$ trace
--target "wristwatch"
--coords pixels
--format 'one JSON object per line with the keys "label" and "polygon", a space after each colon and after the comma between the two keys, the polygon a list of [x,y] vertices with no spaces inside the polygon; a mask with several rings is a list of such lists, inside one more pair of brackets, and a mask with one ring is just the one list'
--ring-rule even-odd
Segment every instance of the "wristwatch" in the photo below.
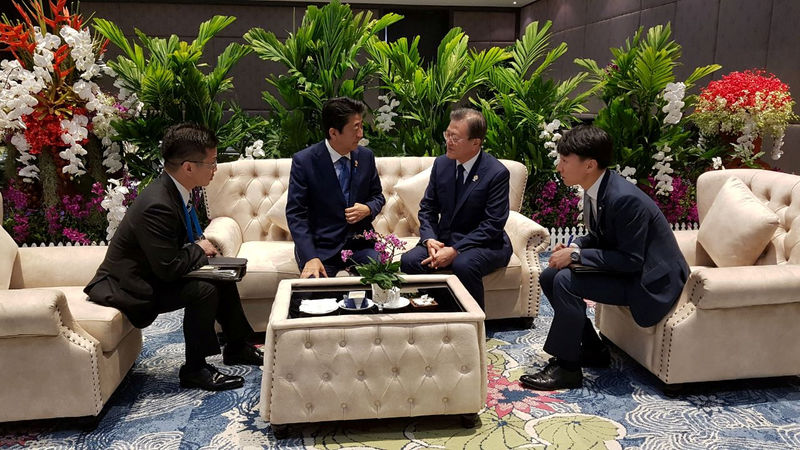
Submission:
{"label": "wristwatch", "polygon": [[574,250],[570,253],[570,259],[572,263],[580,263],[580,253],[578,249]]}

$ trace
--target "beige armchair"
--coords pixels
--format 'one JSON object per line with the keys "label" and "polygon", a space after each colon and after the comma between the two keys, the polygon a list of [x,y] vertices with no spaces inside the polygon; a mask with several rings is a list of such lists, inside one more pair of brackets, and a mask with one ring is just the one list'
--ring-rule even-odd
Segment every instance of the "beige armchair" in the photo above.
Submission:
{"label": "beige armchair", "polygon": [[[243,160],[220,164],[213,180],[206,188],[207,208],[211,221],[204,234],[222,250],[224,255],[248,258],[248,273],[239,284],[243,307],[250,322],[256,330],[266,330],[269,312],[280,280],[300,277],[285,216],[285,196],[288,186],[291,159]],[[506,318],[533,318],[538,315],[540,296],[538,277],[541,271],[538,254],[549,246],[549,234],[546,229],[520,213],[527,176],[527,169],[519,162],[502,160],[510,172],[510,215],[505,228],[514,249],[508,267],[495,271],[484,278],[487,319]],[[394,233],[408,242],[408,250],[418,243],[418,226],[416,215],[434,157],[379,157],[376,162],[387,204],[373,222],[375,229],[382,233]]]}
{"label": "beige armchair", "polygon": [[82,290],[104,258],[106,246],[19,248],[5,230],[0,227],[0,376],[3,386],[0,390],[0,422],[61,417],[97,416],[141,352],[142,336],[119,311],[88,302]]}
{"label": "beige armchair", "polygon": [[[737,177],[752,191],[756,199],[777,215],[778,225],[766,247],[752,266],[717,267],[698,239],[698,231],[676,231],[680,247],[691,268],[689,279],[675,307],[656,326],[641,328],[634,323],[628,308],[598,304],[596,319],[600,332],[663,381],[667,386],[690,382],[795,375],[800,374],[800,325],[800,217],[800,176],[761,170],[741,169],[709,172],[702,175],[697,182],[698,210],[702,226],[719,191],[730,177]],[[729,230],[707,230],[721,239]]]}

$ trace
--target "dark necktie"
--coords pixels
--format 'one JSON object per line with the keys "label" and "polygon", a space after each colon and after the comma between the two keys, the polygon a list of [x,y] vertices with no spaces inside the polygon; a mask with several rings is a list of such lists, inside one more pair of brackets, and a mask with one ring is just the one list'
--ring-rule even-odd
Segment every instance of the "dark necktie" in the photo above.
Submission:
{"label": "dark necktie", "polygon": [[457,164],[456,188],[456,200],[460,199],[463,193],[465,185],[464,181],[465,173],[465,167],[461,164]]}
{"label": "dark necktie", "polygon": [[343,194],[346,204],[348,205],[350,204],[349,200],[350,178],[351,177],[349,159],[345,157],[341,157],[337,162],[339,166],[339,171],[338,178],[341,190]]}
{"label": "dark necktie", "polygon": [[591,197],[587,194],[585,194],[584,197],[585,226],[591,233],[597,233],[596,222],[593,210],[592,201]]}

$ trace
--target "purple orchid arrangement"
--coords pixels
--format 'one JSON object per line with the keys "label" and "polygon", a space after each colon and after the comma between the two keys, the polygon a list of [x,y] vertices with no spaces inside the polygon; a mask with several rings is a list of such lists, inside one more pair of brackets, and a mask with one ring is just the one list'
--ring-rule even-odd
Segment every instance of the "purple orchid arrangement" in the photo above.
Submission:
{"label": "purple orchid arrangement", "polygon": [[[355,236],[368,240],[374,241],[374,249],[379,255],[378,261],[371,257],[368,262],[364,264],[355,264],[355,268],[361,277],[360,282],[365,285],[374,283],[385,289],[390,289],[395,286],[399,287],[403,281],[400,270],[400,261],[393,261],[397,252],[404,250],[407,243],[393,234],[383,235],[372,230],[368,230],[361,235]],[[352,250],[345,249],[341,251],[341,257],[344,262],[350,261],[353,254]]]}

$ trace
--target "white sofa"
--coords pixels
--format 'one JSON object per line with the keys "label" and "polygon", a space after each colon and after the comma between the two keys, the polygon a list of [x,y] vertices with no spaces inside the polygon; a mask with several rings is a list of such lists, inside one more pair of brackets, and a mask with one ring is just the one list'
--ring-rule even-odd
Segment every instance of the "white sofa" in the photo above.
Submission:
{"label": "white sofa", "polygon": [[142,349],[142,335],[118,310],[90,303],[82,290],[95,273],[106,252],[105,246],[19,248],[5,230],[0,227],[0,381],[0,422],[61,417],[97,416],[131,367]]}
{"label": "white sofa", "polygon": [[[730,177],[738,177],[755,195],[756,199],[777,215],[779,225],[754,265],[725,267],[717,267],[698,240],[698,231],[677,231],[676,237],[691,270],[686,286],[673,309],[655,326],[643,328],[635,324],[628,308],[598,304],[596,319],[600,332],[664,382],[667,390],[675,390],[682,383],[734,379],[796,375],[800,374],[800,286],[800,176],[763,170],[737,169],[708,172],[700,176],[697,184],[698,210],[702,226],[720,189]],[[711,237],[729,233],[730,229],[708,230]]]}
{"label": "white sofa", "polygon": [[[299,273],[294,254],[294,245],[285,225],[285,208],[282,197],[288,188],[291,159],[243,160],[220,164],[213,180],[205,189],[207,210],[211,221],[204,234],[220,248],[225,256],[240,256],[248,259],[247,274],[239,284],[243,307],[252,326],[259,331],[266,329],[269,313],[279,282],[284,279],[298,278]],[[514,253],[507,267],[496,271],[484,278],[487,319],[537,317],[541,295],[538,280],[541,269],[538,256],[549,244],[549,234],[546,229],[520,213],[527,176],[527,169],[520,162],[503,160],[510,173],[510,215],[505,229],[511,240]],[[387,204],[373,222],[375,229],[383,234],[392,233],[408,241],[408,250],[418,243],[418,226],[416,214],[434,157],[378,157],[376,163]],[[400,196],[394,187],[401,183],[406,187]]]}

